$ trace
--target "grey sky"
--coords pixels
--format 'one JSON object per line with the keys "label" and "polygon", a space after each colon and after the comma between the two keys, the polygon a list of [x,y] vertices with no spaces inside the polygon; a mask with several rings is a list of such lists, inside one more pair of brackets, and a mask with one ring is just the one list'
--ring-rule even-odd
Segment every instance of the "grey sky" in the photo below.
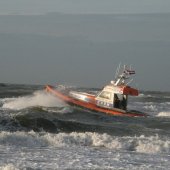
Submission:
{"label": "grey sky", "polygon": [[[170,91],[169,69],[170,67],[170,12],[170,0],[144,0],[140,1],[136,0],[88,0],[84,1],[78,0],[48,0],[6,0],[0,2],[0,19],[0,83],[43,84],[47,84],[64,83],[87,87],[101,87],[113,78],[117,65],[121,62],[124,64],[131,64],[136,70],[137,74],[134,83],[139,89],[150,90]],[[59,12],[68,14],[55,13],[43,15],[32,15],[50,12]],[[78,13],[92,13],[89,15],[81,15]],[[13,15],[15,14],[33,14],[31,15]],[[127,13],[141,13],[131,15]],[[112,13],[107,16],[106,13]],[[5,14],[14,14],[12,15],[3,15]],[[121,15],[116,14],[121,12]]]}
{"label": "grey sky", "polygon": [[3,14],[11,13],[21,14],[19,13],[26,14],[32,14],[52,12],[76,13],[98,13],[102,14],[107,13],[165,13],[170,12],[170,1],[168,0],[0,0],[0,13]]}

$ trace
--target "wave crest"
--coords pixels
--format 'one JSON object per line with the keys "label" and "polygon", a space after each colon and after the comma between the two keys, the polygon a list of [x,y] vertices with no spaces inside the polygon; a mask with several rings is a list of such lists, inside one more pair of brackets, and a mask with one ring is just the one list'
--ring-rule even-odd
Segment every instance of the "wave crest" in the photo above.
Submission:
{"label": "wave crest", "polygon": [[157,115],[157,117],[170,117],[170,112],[159,112]]}
{"label": "wave crest", "polygon": [[68,106],[65,103],[56,97],[52,96],[51,94],[47,93],[44,91],[37,91],[30,95],[21,97],[13,98],[9,98],[4,100],[4,103],[2,107],[4,109],[10,109],[19,110],[24,109],[30,107],[40,106],[47,107],[61,107]]}
{"label": "wave crest", "polygon": [[20,170],[17,168],[12,164],[7,164],[5,165],[0,167],[0,170]]}
{"label": "wave crest", "polygon": [[40,147],[44,146],[67,147],[80,147],[84,146],[95,147],[102,147],[113,150],[123,150],[134,151],[142,153],[152,153],[150,154],[157,153],[163,153],[161,152],[169,153],[170,151],[170,140],[168,139],[162,139],[158,136],[144,137],[146,136],[132,137],[121,137],[111,136],[105,133],[103,134],[89,132],[81,133],[74,132],[70,133],[60,133],[56,134],[46,133],[43,134],[34,132],[35,131],[31,131],[29,132],[13,132],[15,133],[7,132],[1,132],[0,135],[0,144],[10,145],[14,145],[20,147],[24,146],[25,147]]}

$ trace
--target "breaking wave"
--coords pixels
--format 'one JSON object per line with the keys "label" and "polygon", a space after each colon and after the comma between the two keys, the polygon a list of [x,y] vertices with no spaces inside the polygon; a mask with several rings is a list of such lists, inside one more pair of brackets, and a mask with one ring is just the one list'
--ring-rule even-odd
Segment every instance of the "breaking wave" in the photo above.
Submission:
{"label": "breaking wave", "polygon": [[44,147],[51,146],[51,145],[55,147],[79,147],[83,146],[96,147],[100,147],[114,150],[118,150],[135,151],[141,153],[149,153],[153,154],[158,153],[169,153],[170,151],[170,140],[168,139],[162,139],[158,136],[154,136],[146,137],[147,136],[131,137],[127,136],[125,137],[121,137],[111,136],[105,133],[103,134],[89,132],[81,133],[74,132],[70,133],[60,133],[56,134],[46,133],[37,133],[33,131],[29,131],[31,132],[13,132],[15,133],[7,132],[1,132],[0,135],[0,144],[3,145],[12,145],[20,147],[31,147],[29,146],[36,147]]}
{"label": "breaking wave", "polygon": [[12,164],[7,164],[5,165],[0,167],[0,170],[20,170],[17,168]]}
{"label": "breaking wave", "polygon": [[2,107],[4,109],[8,109],[19,110],[31,107],[43,106],[44,107],[61,107],[68,106],[65,103],[56,97],[52,96],[52,95],[47,93],[44,91],[37,91],[30,95],[14,98],[10,98],[4,99],[4,103]]}
{"label": "breaking wave", "polygon": [[170,111],[168,112],[161,112],[157,114],[157,117],[170,117]]}

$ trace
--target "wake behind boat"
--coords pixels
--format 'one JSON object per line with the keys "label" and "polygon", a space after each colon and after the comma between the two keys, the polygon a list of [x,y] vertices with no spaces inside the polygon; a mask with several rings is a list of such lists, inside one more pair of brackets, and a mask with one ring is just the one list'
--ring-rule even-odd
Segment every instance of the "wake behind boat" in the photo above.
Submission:
{"label": "wake behind boat", "polygon": [[137,89],[130,87],[126,81],[126,80],[130,78],[130,75],[135,74],[135,70],[127,69],[125,65],[124,68],[121,74],[119,74],[119,69],[117,70],[117,74],[115,80],[116,81],[112,81],[108,84],[97,94],[92,94],[85,92],[74,91],[70,89],[64,88],[59,88],[59,86],[55,86],[47,85],[46,87],[46,91],[51,93],[62,100],[71,105],[75,105],[79,107],[81,107],[94,111],[101,112],[112,115],[121,116],[130,116],[128,117],[144,116],[142,117],[148,116],[144,113],[142,113],[138,111],[132,111],[127,109],[128,97],[129,96],[138,96],[139,93]]}

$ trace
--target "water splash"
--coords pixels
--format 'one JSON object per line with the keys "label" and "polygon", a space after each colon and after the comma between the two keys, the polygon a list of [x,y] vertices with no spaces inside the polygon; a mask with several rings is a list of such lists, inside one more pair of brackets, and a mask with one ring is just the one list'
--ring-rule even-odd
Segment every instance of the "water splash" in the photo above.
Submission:
{"label": "water splash", "polygon": [[39,106],[46,107],[64,107],[68,105],[66,104],[62,101],[56,97],[44,91],[35,91],[32,95],[24,96],[23,97],[11,98],[5,99],[2,108],[7,109],[19,110],[31,107],[35,107]]}
{"label": "water splash", "polygon": [[5,165],[0,167],[0,170],[20,170],[12,164],[5,164]]}
{"label": "water splash", "polygon": [[170,111],[168,112],[159,112],[157,115],[157,117],[170,117]]}
{"label": "water splash", "polygon": [[64,133],[52,134],[50,133],[40,134],[33,131],[29,131],[31,132],[13,132],[15,133],[7,132],[0,132],[0,144],[3,145],[8,145],[17,147],[25,146],[30,147],[46,147],[50,146],[61,147],[76,147],[74,146],[80,147],[85,146],[112,149],[110,150],[116,151],[114,150],[121,151],[119,150],[126,151],[135,151],[139,153],[155,154],[156,153],[169,153],[170,151],[170,143],[169,138],[167,138],[163,139],[158,136],[153,136],[147,137],[143,135],[136,137],[137,136],[131,137],[127,136],[123,137],[111,136],[105,133],[103,134],[89,132],[81,133],[74,132],[70,133]]}

